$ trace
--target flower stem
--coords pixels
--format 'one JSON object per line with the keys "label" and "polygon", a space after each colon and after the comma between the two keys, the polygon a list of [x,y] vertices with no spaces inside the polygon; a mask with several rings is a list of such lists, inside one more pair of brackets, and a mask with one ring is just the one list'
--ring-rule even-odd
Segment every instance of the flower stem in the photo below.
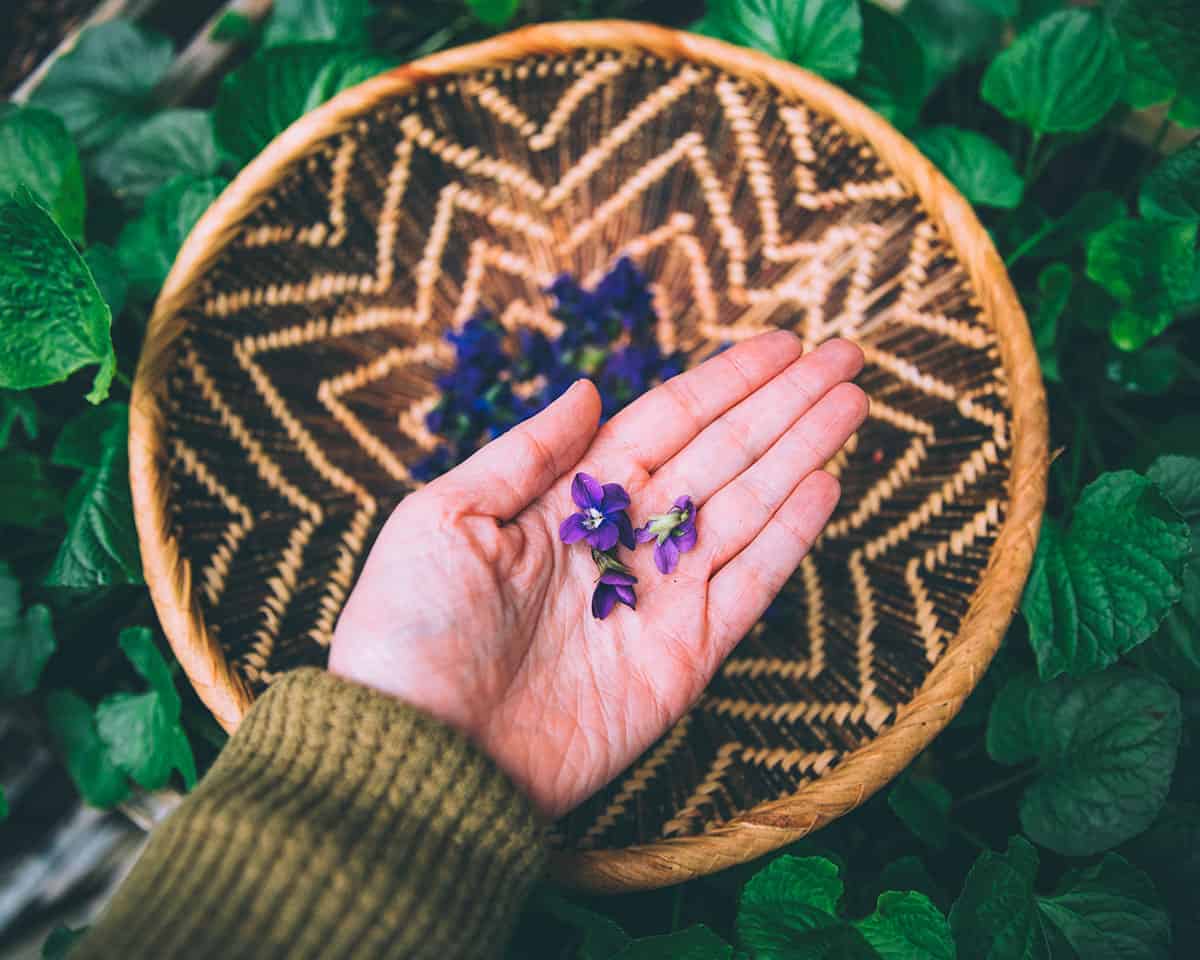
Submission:
{"label": "flower stem", "polygon": [[952,808],[957,809],[1008,789],[1031,778],[1039,772],[1039,768],[1035,765],[1024,769],[1013,775],[987,785],[953,802]]}

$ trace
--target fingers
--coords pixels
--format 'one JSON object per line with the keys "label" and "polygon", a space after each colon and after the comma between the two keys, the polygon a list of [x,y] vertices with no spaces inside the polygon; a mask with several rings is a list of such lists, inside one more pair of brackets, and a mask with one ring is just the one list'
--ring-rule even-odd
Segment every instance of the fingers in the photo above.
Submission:
{"label": "fingers", "polygon": [[717,417],[762,386],[800,355],[802,348],[800,340],[789,331],[777,330],[741,342],[698,366],[678,375],[641,397],[609,422],[599,434],[595,450],[596,459],[617,458],[649,472],[665,462]]}
{"label": "fingers", "polygon": [[[685,492],[701,503],[754,463],[794,423],[836,385],[857,375],[863,366],[863,353],[858,347],[846,340],[830,340],[815,351],[795,361],[766,384],[716,419],[683,449],[654,473],[650,495],[668,502]],[[661,505],[652,503],[646,508],[658,511]]]}
{"label": "fingers", "polygon": [[867,414],[868,402],[863,390],[852,384],[844,383],[835,387],[798,421],[754,464],[702,505],[698,518],[700,538],[709,557],[710,570],[718,570],[756,537],[800,482],[827,462],[862,423]]}
{"label": "fingers", "polygon": [[485,446],[463,463],[434,482],[429,487],[455,498],[456,505],[470,512],[482,513],[503,520],[512,518],[549,488],[557,479],[575,466],[588,448],[597,430],[601,408],[599,393],[590,381],[579,380],[546,409]]}
{"label": "fingers", "polygon": [[792,492],[758,535],[711,580],[708,597],[708,633],[706,648],[714,657],[713,670],[758,620],[803,559],[831,516],[840,495],[839,483],[826,472],[819,470],[808,475]]}

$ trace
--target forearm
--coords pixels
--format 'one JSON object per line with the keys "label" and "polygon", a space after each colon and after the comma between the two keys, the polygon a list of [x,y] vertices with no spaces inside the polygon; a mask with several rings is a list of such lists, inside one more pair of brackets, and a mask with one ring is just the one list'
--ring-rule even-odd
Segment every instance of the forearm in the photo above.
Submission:
{"label": "forearm", "polygon": [[256,704],[202,783],[152,836],[147,849],[107,910],[71,957],[245,957],[266,958],[487,957],[503,947],[517,913],[545,858],[541,828],[531,805],[481,753],[457,733],[396,700],[312,669],[285,676]]}

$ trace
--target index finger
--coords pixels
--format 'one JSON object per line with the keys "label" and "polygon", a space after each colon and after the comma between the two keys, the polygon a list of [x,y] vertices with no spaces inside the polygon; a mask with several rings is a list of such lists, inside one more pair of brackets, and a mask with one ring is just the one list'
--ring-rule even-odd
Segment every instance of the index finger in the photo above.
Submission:
{"label": "index finger", "polygon": [[668,460],[714,420],[768,382],[802,353],[802,341],[791,331],[775,330],[741,342],[699,365],[672,378],[641,397],[607,423],[598,434],[590,455],[598,459],[617,454],[650,473]]}

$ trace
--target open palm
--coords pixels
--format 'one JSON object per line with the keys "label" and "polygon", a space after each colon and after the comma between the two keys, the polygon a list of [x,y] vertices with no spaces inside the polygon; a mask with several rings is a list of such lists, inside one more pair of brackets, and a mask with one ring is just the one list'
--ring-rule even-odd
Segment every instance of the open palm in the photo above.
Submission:
{"label": "open palm", "polygon": [[[724,658],[762,614],[818,536],[838,500],[838,484],[822,468],[867,415],[867,397],[849,381],[863,365],[857,346],[832,340],[805,357],[794,334],[778,331],[747,340],[644,395],[599,430],[600,398],[591,383],[581,380],[554,404],[399,504],[383,529],[335,630],[330,670],[409,702],[470,735],[551,817],[579,803],[630,763],[692,705]],[[655,569],[651,545],[617,552],[638,578],[636,611],[620,605],[603,621],[590,613],[597,569],[584,542],[568,546],[559,539],[559,523],[576,509],[569,488],[578,471],[624,486],[633,500],[629,513],[636,525],[669,509],[677,497],[689,493],[697,506],[698,543],[668,576]]]}

